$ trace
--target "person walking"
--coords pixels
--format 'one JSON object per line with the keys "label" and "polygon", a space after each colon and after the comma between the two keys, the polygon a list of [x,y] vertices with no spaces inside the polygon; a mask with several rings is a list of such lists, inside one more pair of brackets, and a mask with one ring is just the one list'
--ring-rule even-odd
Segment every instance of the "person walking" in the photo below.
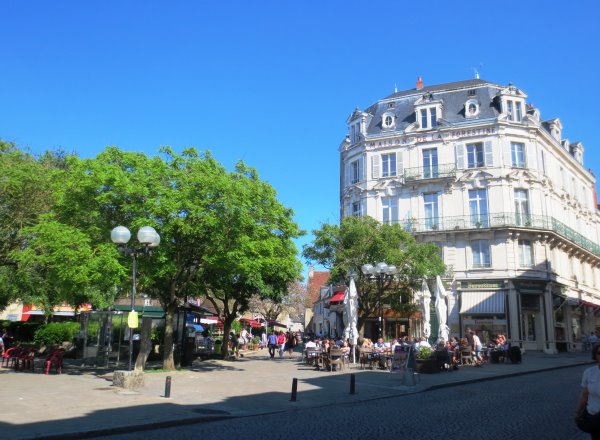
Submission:
{"label": "person walking", "polygon": [[275,350],[277,346],[277,340],[278,338],[273,328],[271,333],[268,337],[268,348],[269,354],[271,359],[274,359],[275,354]]}
{"label": "person walking", "polygon": [[592,352],[596,360],[597,364],[584,370],[581,383],[582,391],[575,412],[575,421],[579,429],[590,434],[592,440],[600,440],[600,346],[594,346]]}
{"label": "person walking", "polygon": [[472,341],[472,351],[474,352],[476,363],[475,365],[480,367],[483,366],[483,360],[481,356],[481,352],[483,347],[480,339],[477,335],[472,329],[470,333]]}
{"label": "person walking", "polygon": [[286,348],[288,352],[288,357],[292,357],[293,352],[296,346],[296,338],[293,332],[289,330],[286,336]]}
{"label": "person walking", "polygon": [[280,331],[278,336],[277,337],[277,344],[279,348],[279,357],[282,358],[285,351],[286,341],[286,337],[283,331]]}

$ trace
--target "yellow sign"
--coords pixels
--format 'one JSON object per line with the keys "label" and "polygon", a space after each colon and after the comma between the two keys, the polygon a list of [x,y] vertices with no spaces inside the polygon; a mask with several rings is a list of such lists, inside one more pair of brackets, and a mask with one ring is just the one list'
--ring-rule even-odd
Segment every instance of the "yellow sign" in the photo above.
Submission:
{"label": "yellow sign", "polygon": [[135,311],[130,311],[128,317],[128,327],[132,329],[137,328],[138,326],[138,313]]}

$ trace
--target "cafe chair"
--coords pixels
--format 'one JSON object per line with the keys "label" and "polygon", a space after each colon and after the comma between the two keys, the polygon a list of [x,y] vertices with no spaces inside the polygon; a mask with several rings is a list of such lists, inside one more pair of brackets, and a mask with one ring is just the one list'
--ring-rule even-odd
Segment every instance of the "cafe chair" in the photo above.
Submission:
{"label": "cafe chair", "polygon": [[335,366],[339,366],[339,370],[338,371],[342,370],[344,367],[344,354],[343,350],[339,349],[334,349],[332,348],[329,353],[329,365],[330,371],[333,371],[333,367]]}
{"label": "cafe chair", "polygon": [[475,363],[475,360],[473,354],[471,350],[461,350],[460,358],[461,360],[461,365],[471,365]]}

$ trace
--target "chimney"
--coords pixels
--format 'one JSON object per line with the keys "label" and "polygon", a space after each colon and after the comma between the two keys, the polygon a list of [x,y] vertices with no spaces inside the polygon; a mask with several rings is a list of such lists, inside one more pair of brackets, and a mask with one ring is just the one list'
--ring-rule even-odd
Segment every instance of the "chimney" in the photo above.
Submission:
{"label": "chimney", "polygon": [[416,89],[419,90],[423,88],[423,81],[421,76],[419,76],[416,82]]}

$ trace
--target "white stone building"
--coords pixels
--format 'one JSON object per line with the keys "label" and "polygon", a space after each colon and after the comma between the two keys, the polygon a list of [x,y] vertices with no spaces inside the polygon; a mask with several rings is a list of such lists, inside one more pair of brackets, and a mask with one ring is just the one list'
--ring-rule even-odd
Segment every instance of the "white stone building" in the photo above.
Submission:
{"label": "white stone building", "polygon": [[580,349],[582,335],[600,328],[600,219],[596,197],[594,173],[584,167],[583,144],[563,139],[560,119],[542,120],[539,111],[527,102],[527,94],[511,84],[504,86],[477,79],[425,87],[420,77],[415,89],[394,93],[362,111],[357,108],[348,119],[349,132],[340,148],[341,180],[340,203],[342,216],[367,215],[384,222],[399,222],[420,241],[436,243],[449,270],[448,323],[452,335],[461,336],[469,326],[486,338],[498,333],[506,334],[513,343],[527,349],[555,352]]}

